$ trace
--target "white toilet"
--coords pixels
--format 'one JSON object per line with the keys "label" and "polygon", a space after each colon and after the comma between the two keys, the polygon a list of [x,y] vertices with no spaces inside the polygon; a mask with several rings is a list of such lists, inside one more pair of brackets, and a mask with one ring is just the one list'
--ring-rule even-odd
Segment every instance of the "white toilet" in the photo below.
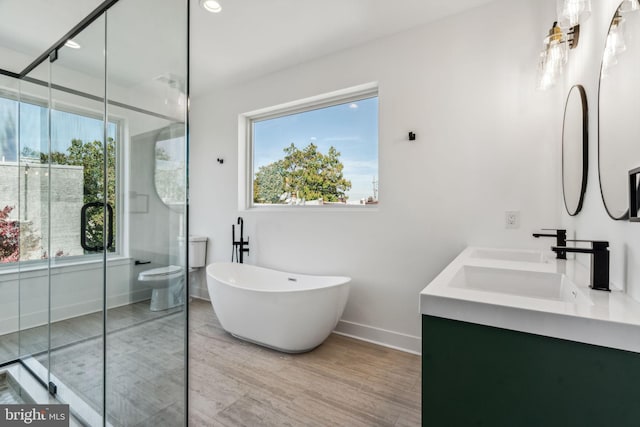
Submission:
{"label": "white toilet", "polygon": [[[160,311],[183,305],[185,300],[185,275],[182,267],[174,265],[151,269],[139,273],[138,280],[140,283],[153,288],[150,306],[150,311]],[[201,236],[189,236],[189,274],[204,266],[206,262],[206,253],[207,237]]]}

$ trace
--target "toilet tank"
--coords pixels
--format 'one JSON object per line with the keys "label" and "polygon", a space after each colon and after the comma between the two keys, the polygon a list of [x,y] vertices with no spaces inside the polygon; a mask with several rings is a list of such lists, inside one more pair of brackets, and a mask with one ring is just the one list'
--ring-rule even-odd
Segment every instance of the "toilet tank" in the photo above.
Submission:
{"label": "toilet tank", "polygon": [[189,238],[189,267],[192,268],[204,267],[206,262],[206,250],[207,242],[208,238],[204,236],[200,236],[191,235]]}

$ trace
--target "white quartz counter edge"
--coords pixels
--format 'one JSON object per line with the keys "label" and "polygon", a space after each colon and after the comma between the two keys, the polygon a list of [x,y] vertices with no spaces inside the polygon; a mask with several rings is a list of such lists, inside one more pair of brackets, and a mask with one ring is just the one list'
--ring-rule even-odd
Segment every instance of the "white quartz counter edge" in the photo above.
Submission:
{"label": "white quartz counter edge", "polygon": [[[640,353],[640,304],[621,291],[605,292],[592,290],[588,287],[590,271],[575,261],[557,261],[553,259],[546,263],[536,263],[494,260],[473,258],[469,256],[474,250],[481,248],[468,247],[437,276],[420,294],[420,310],[422,314],[563,339]],[[565,274],[594,302],[592,307],[577,307],[573,304],[478,291],[454,289],[446,285],[462,265],[471,265],[502,268],[527,271],[558,272]]]}

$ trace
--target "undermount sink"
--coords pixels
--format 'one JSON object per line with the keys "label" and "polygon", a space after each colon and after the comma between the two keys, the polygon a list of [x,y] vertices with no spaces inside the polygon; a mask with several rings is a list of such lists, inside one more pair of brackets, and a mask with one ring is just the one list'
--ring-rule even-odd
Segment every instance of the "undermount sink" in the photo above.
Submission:
{"label": "undermount sink", "polygon": [[533,298],[587,305],[593,305],[590,299],[581,292],[574,283],[563,274],[547,272],[514,270],[499,268],[462,265],[449,283],[450,287],[455,288],[512,295],[523,297]]}
{"label": "undermount sink", "polygon": [[[554,259],[552,254],[544,250],[532,250],[476,247],[469,246],[447,265],[420,293],[420,313],[427,316],[538,335],[640,353],[640,340],[629,338],[640,336],[640,303],[616,289],[606,292],[590,289],[590,269],[572,259],[562,260]],[[546,262],[512,261],[528,257],[522,253],[544,254]]]}
{"label": "undermount sink", "polygon": [[499,249],[479,248],[473,250],[470,254],[470,258],[476,258],[506,261],[508,261],[542,263],[548,262],[541,251],[527,250],[515,250]]}

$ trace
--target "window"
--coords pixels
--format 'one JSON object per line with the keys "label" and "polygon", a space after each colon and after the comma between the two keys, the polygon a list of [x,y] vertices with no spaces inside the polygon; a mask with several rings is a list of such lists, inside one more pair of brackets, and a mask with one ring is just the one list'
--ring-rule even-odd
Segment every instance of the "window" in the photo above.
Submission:
{"label": "window", "polygon": [[[101,201],[105,195],[103,166],[104,162],[103,147],[104,124],[100,117],[92,117],[90,113],[51,110],[50,117],[48,109],[37,101],[18,101],[9,97],[0,97],[0,179],[2,186],[0,197],[0,264],[13,262],[45,259],[51,257],[67,257],[89,254],[80,246],[80,218],[82,206],[86,203]],[[120,129],[116,122],[109,122],[107,129],[107,201],[114,209],[114,231],[117,225],[116,192],[116,141]],[[87,222],[86,239],[93,246],[99,246],[103,240],[103,209],[87,210]],[[49,130],[51,134],[51,152],[49,153]],[[49,116],[52,124],[49,129]],[[111,251],[115,251],[115,243]]]}
{"label": "window", "polygon": [[245,115],[247,131],[247,207],[261,207],[291,205],[318,206],[360,206],[378,204],[378,103],[377,86],[367,86],[334,93]]}

